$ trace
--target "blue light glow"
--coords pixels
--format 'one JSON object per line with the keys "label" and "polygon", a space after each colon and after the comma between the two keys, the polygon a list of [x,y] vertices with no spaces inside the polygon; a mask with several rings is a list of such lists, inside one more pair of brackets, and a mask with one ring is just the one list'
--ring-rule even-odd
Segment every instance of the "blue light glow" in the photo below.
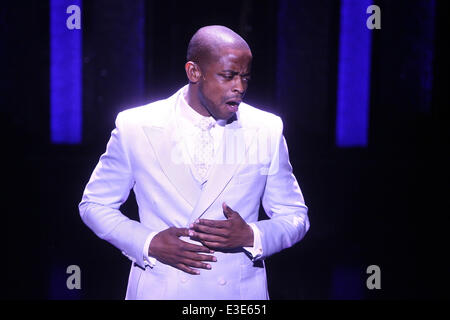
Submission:
{"label": "blue light glow", "polygon": [[75,4],[81,8],[81,0],[50,0],[50,110],[51,142],[57,144],[76,144],[81,142],[82,122],[82,31],[77,29],[69,30],[66,25],[67,19],[72,15],[66,12],[68,7]]}
{"label": "blue light glow", "polygon": [[366,12],[367,8],[372,4],[372,0],[341,0],[338,76],[336,123],[336,144],[340,147],[362,147],[367,146],[368,140],[369,107],[370,99],[371,33],[376,31],[370,30],[366,27],[366,21],[369,16]]}

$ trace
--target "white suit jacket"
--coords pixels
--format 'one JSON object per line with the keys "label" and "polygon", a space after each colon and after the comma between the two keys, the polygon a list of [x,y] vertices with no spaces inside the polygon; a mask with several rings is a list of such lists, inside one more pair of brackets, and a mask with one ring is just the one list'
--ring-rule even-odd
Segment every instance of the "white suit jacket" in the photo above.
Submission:
{"label": "white suit jacket", "polygon": [[[222,144],[212,166],[208,181],[202,190],[191,175],[189,167],[181,153],[182,137],[177,135],[174,120],[176,103],[182,93],[183,88],[169,98],[119,113],[105,153],[101,157],[85,189],[79,208],[82,220],[101,238],[111,243],[133,261],[125,299],[268,299],[266,275],[263,259],[300,241],[309,229],[309,221],[303,197],[289,161],[287,147],[283,134],[283,125],[279,117],[241,102],[235,120],[225,126]],[[222,209],[223,201],[239,213],[247,223],[254,222],[260,231],[263,253],[259,261],[253,261],[244,250],[216,251],[217,262],[211,262],[212,270],[200,270],[200,275],[191,275],[159,262],[152,268],[144,264],[143,252],[145,240],[151,232],[159,232],[172,226],[185,227],[200,217],[208,219],[225,219]],[[132,220],[121,213],[120,207],[126,200],[132,187],[139,209],[140,222]],[[260,202],[271,219],[258,221]],[[196,242],[182,236],[183,241]]]}

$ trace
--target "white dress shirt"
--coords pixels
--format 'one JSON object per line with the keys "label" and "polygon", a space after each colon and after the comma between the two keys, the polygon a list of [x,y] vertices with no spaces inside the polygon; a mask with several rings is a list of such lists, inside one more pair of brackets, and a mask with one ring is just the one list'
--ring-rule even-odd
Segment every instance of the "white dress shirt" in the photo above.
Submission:
{"label": "white dress shirt", "polygon": [[[179,136],[183,137],[183,159],[193,159],[195,144],[193,141],[196,135],[196,130],[198,130],[195,125],[197,123],[204,117],[189,106],[185,98],[186,90],[181,96],[175,108],[176,110],[177,129],[181,131]],[[251,255],[252,260],[256,260],[263,255],[260,231],[254,223],[249,223],[249,226],[252,228],[254,240],[252,247],[242,247]],[[216,154],[222,141],[226,120],[216,120],[210,116],[212,125],[210,132],[213,138],[214,150],[214,154]],[[153,267],[156,263],[156,259],[148,255],[150,243],[153,238],[158,232],[152,232],[147,238],[143,250],[143,255],[146,266]],[[199,181],[195,172],[195,167],[191,160],[189,163],[192,176],[199,184],[200,188],[203,188],[204,184],[207,182],[210,170],[207,175],[206,181]]]}

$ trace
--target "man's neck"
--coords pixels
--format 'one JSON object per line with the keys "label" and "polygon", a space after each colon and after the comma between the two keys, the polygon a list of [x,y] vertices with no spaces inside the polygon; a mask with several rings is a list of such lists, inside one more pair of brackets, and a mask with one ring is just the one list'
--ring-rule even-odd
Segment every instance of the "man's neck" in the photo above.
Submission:
{"label": "man's neck", "polygon": [[191,108],[201,115],[207,117],[212,115],[202,106],[202,105],[199,100],[197,92],[197,88],[194,88],[195,84],[189,84],[185,96],[186,101]]}

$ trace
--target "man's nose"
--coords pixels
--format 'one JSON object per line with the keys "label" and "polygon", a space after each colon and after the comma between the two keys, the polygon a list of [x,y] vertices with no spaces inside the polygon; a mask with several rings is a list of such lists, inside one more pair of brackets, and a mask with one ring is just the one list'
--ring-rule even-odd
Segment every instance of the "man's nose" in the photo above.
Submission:
{"label": "man's nose", "polygon": [[242,78],[240,77],[236,77],[236,80],[234,81],[233,88],[233,92],[238,93],[242,95],[245,93],[246,89],[246,84]]}

